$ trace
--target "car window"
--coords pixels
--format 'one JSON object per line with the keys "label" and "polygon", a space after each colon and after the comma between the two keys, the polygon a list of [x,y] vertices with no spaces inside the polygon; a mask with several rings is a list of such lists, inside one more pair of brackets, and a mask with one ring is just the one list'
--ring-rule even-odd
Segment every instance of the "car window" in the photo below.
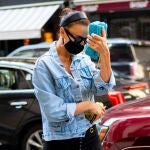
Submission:
{"label": "car window", "polygon": [[124,62],[133,61],[133,57],[132,53],[131,48],[129,45],[125,44],[108,44],[110,52],[111,61],[114,62]]}
{"label": "car window", "polygon": [[23,50],[18,52],[13,55],[13,56],[22,57],[33,57],[34,55],[34,49],[29,49],[27,50]]}
{"label": "car window", "polygon": [[35,48],[34,52],[34,56],[32,57],[39,57],[49,50],[49,48],[40,48],[36,50]]}
{"label": "car window", "polygon": [[136,54],[137,59],[138,57],[139,62],[144,63],[149,63],[150,61],[150,46],[143,46],[145,45],[139,46],[141,45],[137,46],[139,45],[134,45],[135,52]]}
{"label": "car window", "polygon": [[12,56],[23,57],[39,57],[40,56],[49,50],[49,48],[39,48],[37,49],[28,49],[20,51],[17,53]]}
{"label": "car window", "polygon": [[33,88],[31,80],[32,76],[30,73],[20,70],[19,70],[0,68],[0,90],[9,90],[13,89],[11,90],[24,89],[31,89]]}

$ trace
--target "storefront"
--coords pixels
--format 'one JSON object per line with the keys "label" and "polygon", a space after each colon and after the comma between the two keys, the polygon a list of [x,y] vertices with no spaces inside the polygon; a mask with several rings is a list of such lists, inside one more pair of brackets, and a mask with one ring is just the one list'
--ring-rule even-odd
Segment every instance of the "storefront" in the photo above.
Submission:
{"label": "storefront", "polygon": [[88,15],[91,21],[93,21],[98,20],[107,22],[109,27],[108,30],[108,37],[125,37],[142,39],[146,40],[150,40],[150,0],[115,0],[117,1],[109,0],[105,0],[97,1],[99,0],[87,1],[81,1],[75,0],[75,4],[76,10],[85,11]]}
{"label": "storefront", "polygon": [[53,2],[39,3],[20,5],[6,6],[0,7],[0,52],[4,52],[4,55],[8,53],[14,49],[25,44],[31,44],[41,42],[49,42],[55,40],[57,37],[58,24],[59,20],[59,15],[62,8],[63,1],[61,2]]}

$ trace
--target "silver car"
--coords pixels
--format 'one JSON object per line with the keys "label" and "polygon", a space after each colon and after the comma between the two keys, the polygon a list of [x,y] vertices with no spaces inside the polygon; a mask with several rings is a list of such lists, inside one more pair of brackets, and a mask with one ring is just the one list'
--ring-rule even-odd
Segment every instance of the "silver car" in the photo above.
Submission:
{"label": "silver car", "polygon": [[48,42],[44,42],[36,44],[25,45],[18,48],[13,51],[6,56],[7,57],[34,57],[36,58],[40,56],[49,50],[50,46],[50,43]]}
{"label": "silver car", "polygon": [[149,79],[150,77],[148,71],[149,71],[150,61],[150,41],[132,40],[120,38],[111,38],[113,39],[108,39],[108,44],[110,52],[111,58],[112,68],[119,71],[123,73],[128,77],[132,79]]}

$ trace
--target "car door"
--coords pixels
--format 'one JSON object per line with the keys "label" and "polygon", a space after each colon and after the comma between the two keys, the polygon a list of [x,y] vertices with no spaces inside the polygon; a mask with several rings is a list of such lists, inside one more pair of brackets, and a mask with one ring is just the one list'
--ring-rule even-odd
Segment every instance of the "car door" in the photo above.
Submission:
{"label": "car door", "polygon": [[4,141],[6,140],[7,141],[11,140],[11,136],[15,133],[16,133],[17,129],[19,129],[19,125],[22,120],[23,119],[25,114],[29,111],[30,108],[32,103],[33,103],[35,98],[34,99],[33,88],[31,82],[31,78],[32,76],[30,72],[23,70],[15,68],[4,67],[0,67],[0,140]]}

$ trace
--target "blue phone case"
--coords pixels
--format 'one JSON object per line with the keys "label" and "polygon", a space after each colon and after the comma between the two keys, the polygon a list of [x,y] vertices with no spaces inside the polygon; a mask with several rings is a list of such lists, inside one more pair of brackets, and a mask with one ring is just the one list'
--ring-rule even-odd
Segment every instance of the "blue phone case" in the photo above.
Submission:
{"label": "blue phone case", "polygon": [[[93,22],[89,24],[88,33],[90,35],[93,33],[99,35],[101,34],[102,28],[103,26],[106,34],[107,34],[107,24],[104,22],[96,21],[94,22]],[[85,47],[85,53],[90,56],[92,60],[96,61],[100,58],[99,57],[100,54],[96,51],[89,47],[88,48],[88,44],[86,44]]]}

